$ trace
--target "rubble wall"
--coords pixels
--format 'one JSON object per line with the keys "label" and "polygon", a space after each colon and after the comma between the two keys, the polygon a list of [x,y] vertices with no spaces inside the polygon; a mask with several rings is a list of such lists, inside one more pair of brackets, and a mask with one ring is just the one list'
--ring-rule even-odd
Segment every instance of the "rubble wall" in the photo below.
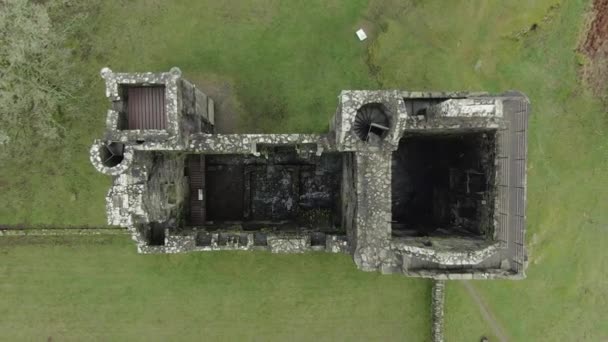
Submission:
{"label": "rubble wall", "polygon": [[445,292],[444,294],[445,282],[443,281],[439,280],[433,282],[432,291],[431,305],[432,311],[432,342],[444,342],[444,310]]}
{"label": "rubble wall", "polygon": [[184,79],[180,79],[178,84],[179,86],[178,98],[181,117],[182,134],[185,139],[191,134],[198,133],[214,133],[214,101],[202,92],[194,85]]}
{"label": "rubble wall", "polygon": [[143,196],[143,204],[148,216],[148,222],[161,222],[173,227],[178,227],[184,225],[184,202],[187,197],[188,185],[186,177],[184,175],[184,156],[180,154],[158,153],[154,153],[152,157],[152,161],[145,192]]}
{"label": "rubble wall", "polygon": [[342,177],[341,188],[342,214],[342,227],[346,232],[350,247],[354,250],[357,246],[356,242],[357,238],[356,222],[357,198],[356,167],[355,157],[353,153],[346,153],[343,157]]}

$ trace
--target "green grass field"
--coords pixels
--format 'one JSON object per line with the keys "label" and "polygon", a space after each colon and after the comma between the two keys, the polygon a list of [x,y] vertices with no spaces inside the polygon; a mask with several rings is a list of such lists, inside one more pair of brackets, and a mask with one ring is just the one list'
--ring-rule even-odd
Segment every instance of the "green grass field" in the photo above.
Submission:
{"label": "green grass field", "polygon": [[297,255],[272,255],[268,253],[204,253],[173,255],[138,255],[127,237],[100,237],[42,238],[0,238],[1,276],[0,339],[8,341],[25,340],[100,340],[104,341],[137,340],[244,340],[275,341],[400,340],[405,336],[415,341],[427,340],[430,332],[429,313],[418,310],[427,306],[430,293],[429,282],[397,276],[385,276],[358,271],[348,256],[313,253],[304,258]]}
{"label": "green grass field", "polygon": [[[370,1],[309,1],[302,3],[261,0],[249,5],[236,1],[184,1],[179,4],[143,0],[125,1],[112,0],[92,8],[86,28],[75,39],[77,67],[85,81],[82,97],[88,99],[76,118],[64,122],[69,131],[62,142],[32,142],[30,153],[0,168],[0,224],[104,225],[104,197],[111,180],[95,172],[88,162],[88,149],[93,139],[102,135],[107,105],[98,69],[106,65],[117,71],[160,71],[178,65],[186,77],[211,90],[226,89],[227,102],[235,110],[234,130],[262,132],[323,132],[336,107],[336,96],[341,89],[390,88],[417,90],[521,90],[530,97],[533,112],[530,119],[528,181],[528,244],[530,263],[525,281],[490,281],[473,283],[512,341],[608,341],[608,251],[608,149],[606,109],[579,83],[577,45],[582,32],[589,1]],[[311,254],[305,256],[229,253],[150,256],[135,255],[135,246],[125,237],[91,238],[0,238],[0,336],[5,340],[78,339],[118,340],[195,339],[204,333],[212,339],[311,340],[428,340],[430,282],[426,281],[358,272],[347,256]],[[446,338],[450,341],[474,341],[492,332],[459,282],[450,282],[447,289]],[[363,25],[371,35],[365,43],[357,42],[353,31]]]}

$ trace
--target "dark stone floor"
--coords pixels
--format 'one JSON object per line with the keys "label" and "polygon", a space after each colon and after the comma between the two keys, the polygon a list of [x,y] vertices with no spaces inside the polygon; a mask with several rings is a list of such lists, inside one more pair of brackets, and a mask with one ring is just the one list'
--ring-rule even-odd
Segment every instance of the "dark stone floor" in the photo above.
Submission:
{"label": "dark stone floor", "polygon": [[298,155],[293,147],[273,147],[264,151],[267,156],[256,157],[252,155],[206,155],[205,160],[206,224],[207,228],[240,225],[246,230],[255,230],[265,226],[281,230],[289,230],[299,228],[308,228],[324,231],[336,230],[340,220],[340,182],[342,174],[342,158],[339,154],[325,153],[321,157],[314,156],[302,157]]}
{"label": "dark stone floor", "polygon": [[430,134],[421,134],[401,139],[398,150],[393,154],[392,173],[392,218],[394,235],[405,236],[448,235],[477,236],[484,235],[490,226],[493,209],[494,156],[495,150],[494,133],[473,133],[444,135]]}

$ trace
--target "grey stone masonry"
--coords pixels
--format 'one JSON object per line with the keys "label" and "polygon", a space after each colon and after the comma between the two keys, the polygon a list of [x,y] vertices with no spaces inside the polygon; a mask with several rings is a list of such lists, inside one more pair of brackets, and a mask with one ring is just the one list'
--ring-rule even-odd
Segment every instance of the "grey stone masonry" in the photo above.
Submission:
{"label": "grey stone masonry", "polygon": [[[415,92],[399,90],[344,90],[338,95],[337,107],[328,132],[321,134],[225,134],[215,129],[216,104],[194,84],[183,78],[179,67],[165,72],[119,73],[104,67],[101,71],[110,105],[106,114],[106,132],[100,139],[94,141],[89,153],[90,162],[100,172],[112,177],[112,185],[105,198],[108,224],[128,228],[140,253],[176,253],[192,251],[265,250],[275,253],[297,253],[316,251],[350,254],[359,269],[435,279],[520,279],[524,277],[527,260],[525,245],[527,136],[529,101],[523,94],[514,91],[493,95],[483,92]],[[251,201],[251,179],[247,178],[248,190],[229,194],[236,199],[244,198],[242,207],[255,202],[260,213],[270,213],[271,219],[253,219],[246,215],[234,220],[209,219],[224,206],[209,211],[208,187],[216,186],[206,172],[236,180],[252,175],[238,169],[238,165],[208,165],[200,168],[204,183],[194,183],[187,162],[189,155],[203,155],[208,160],[216,155],[266,162],[257,184],[268,201]],[[445,188],[432,187],[416,192],[410,190],[418,179],[408,173],[431,173],[428,165],[438,148],[416,158],[416,153],[446,137],[463,144],[467,157],[476,160],[437,166],[441,171],[437,181]],[[128,102],[129,92],[149,86],[155,87],[155,99],[164,88],[164,107],[153,113],[166,115],[166,124],[158,125],[163,129],[128,129],[143,127],[124,125],[129,113],[151,117],[150,111],[128,111],[139,102]],[[393,206],[402,188],[404,203],[417,196],[432,202],[428,211],[435,216],[427,228],[394,215],[412,215],[412,206]],[[304,209],[277,220],[275,199],[288,199]],[[286,166],[272,154],[289,148],[298,161]],[[337,166],[328,172],[316,163],[330,153]],[[322,179],[335,179],[334,187],[324,193],[315,188]],[[192,204],[205,215],[194,225],[188,222]],[[302,216],[325,205],[314,222],[302,223]],[[424,137],[411,151],[401,146],[413,141],[414,137]],[[443,296],[443,283],[436,283],[434,290]],[[251,208],[239,208],[239,201],[234,201],[235,210],[250,212]],[[280,170],[289,176],[272,178]],[[306,186],[309,191],[303,196],[297,191]],[[450,152],[445,159],[460,155]]]}
{"label": "grey stone masonry", "polygon": [[181,96],[178,99],[182,117],[182,136],[186,137],[191,134],[202,133],[214,133],[214,104],[213,100],[201,91],[194,85],[184,79],[180,79],[178,84]]}
{"label": "grey stone masonry", "polygon": [[301,253],[307,251],[310,245],[310,235],[304,235],[302,236],[275,236],[268,238],[268,244],[272,253]]}
{"label": "grey stone masonry", "polygon": [[316,145],[315,153],[319,155],[324,152],[328,152],[335,151],[335,147],[330,137],[326,135],[314,134],[213,134],[199,134],[192,135],[189,145],[185,147],[185,150],[200,153],[235,154],[252,154],[256,155],[260,153],[259,148],[260,145],[290,145],[299,146],[307,144],[311,144]]}
{"label": "grey stone masonry", "polygon": [[495,98],[481,97],[479,98],[451,99],[443,101],[435,105],[430,106],[427,115],[438,117],[494,117],[498,118],[502,117],[502,104],[501,100]]}
{"label": "grey stone masonry", "polygon": [[[190,134],[214,132],[214,102],[194,85],[181,78],[181,70],[175,66],[169,72],[155,73],[116,73],[108,68],[103,68],[100,72],[106,83],[106,95],[113,105],[107,115],[105,140],[119,141],[124,143],[138,141],[156,146],[156,144],[163,142],[167,145],[175,147],[187,145]],[[164,86],[165,102],[165,112],[167,124],[166,130],[156,129],[142,129],[128,130],[120,127],[121,117],[125,115],[126,105],[128,99],[124,97],[122,87],[129,86]]]}
{"label": "grey stone masonry", "polygon": [[102,152],[104,148],[105,143],[100,140],[96,140],[90,149],[89,158],[96,170],[104,174],[114,176],[119,175],[123,173],[130,167],[133,160],[134,152],[133,148],[130,146],[125,146],[122,156],[123,158],[121,162],[115,166],[103,164],[106,158],[102,157]]}
{"label": "grey stone masonry", "polygon": [[444,307],[445,295],[444,290],[445,286],[445,282],[441,280],[436,280],[433,282],[432,293],[432,306],[432,342],[444,342]]}
{"label": "grey stone masonry", "polygon": [[[179,91],[178,82],[181,76],[181,70],[175,66],[169,72],[159,73],[114,73],[110,68],[103,68],[100,73],[106,84],[106,95],[112,103],[112,109],[108,112],[106,140],[112,140],[125,142],[140,139],[158,138],[159,134],[162,139],[177,138],[179,134],[180,113],[178,91]],[[128,86],[130,85],[140,85],[144,86],[157,85],[165,87],[165,111],[167,118],[167,127],[166,131],[160,130],[143,130],[127,131],[121,130],[118,126],[118,117],[125,106],[125,102],[121,90],[121,86]]]}
{"label": "grey stone masonry", "polygon": [[391,230],[390,194],[391,182],[390,152],[383,153],[361,152],[355,153],[357,174],[357,209],[355,225],[353,228],[356,232],[356,241],[354,253],[354,261],[360,269],[370,271],[379,269],[385,264],[392,264],[392,252],[389,247]]}
{"label": "grey stone masonry", "polygon": [[[424,238],[396,238],[391,240],[391,249],[399,252],[403,255],[407,255],[421,260],[435,263],[447,266],[454,265],[474,265],[482,262],[498,252],[500,245],[498,242],[493,243],[485,241],[470,241],[464,240],[450,241],[450,239],[438,238],[434,239],[433,247],[426,247]],[[461,247],[457,249],[452,248],[458,243]]]}
{"label": "grey stone masonry", "polygon": [[[256,245],[256,233],[238,231],[206,232],[194,229],[175,231],[171,229],[164,229],[164,244],[155,246],[147,243],[145,233],[139,230],[135,239],[138,243],[138,251],[145,254],[156,253],[173,253],[240,250],[245,251],[264,250],[272,253],[293,254],[315,251],[321,251],[331,253],[348,253],[348,244],[345,236],[327,235],[325,245],[318,249],[311,245],[311,235],[306,233],[279,234],[271,233],[264,234],[266,238],[266,245]],[[200,234],[206,235],[208,239],[205,243],[201,244]]]}
{"label": "grey stone masonry", "polygon": [[331,235],[327,235],[325,247],[325,251],[332,253],[348,253],[348,247],[349,249],[348,241],[345,236]]}
{"label": "grey stone masonry", "polygon": [[[399,138],[396,136],[400,122],[406,117],[406,110],[400,95],[401,91],[382,91],[378,90],[374,91],[369,90],[357,91],[346,90],[341,92],[339,97],[338,110],[334,119],[333,124],[336,136],[336,144],[339,151],[375,151],[396,149]],[[355,133],[353,129],[358,109],[362,106],[369,103],[382,103],[388,111],[390,134],[389,138],[383,140],[378,144],[371,144],[360,140]]]}

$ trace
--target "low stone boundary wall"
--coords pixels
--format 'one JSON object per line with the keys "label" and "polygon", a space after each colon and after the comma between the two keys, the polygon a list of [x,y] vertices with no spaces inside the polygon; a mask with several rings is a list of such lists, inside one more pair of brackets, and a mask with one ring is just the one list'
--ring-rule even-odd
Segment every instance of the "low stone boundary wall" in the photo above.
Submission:
{"label": "low stone boundary wall", "polygon": [[270,232],[224,231],[199,231],[195,230],[182,231],[176,234],[165,228],[164,244],[157,245],[151,244],[133,227],[135,241],[138,242],[138,251],[145,254],[162,253],[177,253],[211,251],[242,250],[242,251],[265,250],[275,253],[295,253],[316,252],[349,253],[348,242],[346,236],[316,232],[292,233]]}
{"label": "low stone boundary wall", "polygon": [[103,235],[130,235],[129,231],[123,228],[14,228],[0,227],[0,237],[5,236],[80,236]]}
{"label": "low stone boundary wall", "polygon": [[441,280],[439,281],[433,281],[432,294],[432,342],[444,342],[444,306],[445,294],[444,292],[445,282]]}

